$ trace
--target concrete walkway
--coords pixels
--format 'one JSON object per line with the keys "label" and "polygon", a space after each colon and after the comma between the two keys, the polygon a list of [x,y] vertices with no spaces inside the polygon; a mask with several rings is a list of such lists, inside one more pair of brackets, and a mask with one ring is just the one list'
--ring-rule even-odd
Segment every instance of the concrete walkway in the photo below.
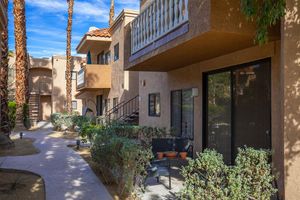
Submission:
{"label": "concrete walkway", "polygon": [[48,134],[53,131],[51,125],[46,123],[39,123],[40,128],[39,130],[31,132],[24,132],[25,137],[37,139],[34,144],[41,152],[35,155],[15,157],[0,157],[0,168],[7,168],[31,171],[40,175],[41,175],[44,180],[46,189],[46,200],[108,200],[112,199],[105,187],[99,180],[85,161],[81,157],[81,156],[71,149],[66,146],[72,142],[67,140],[48,137]]}

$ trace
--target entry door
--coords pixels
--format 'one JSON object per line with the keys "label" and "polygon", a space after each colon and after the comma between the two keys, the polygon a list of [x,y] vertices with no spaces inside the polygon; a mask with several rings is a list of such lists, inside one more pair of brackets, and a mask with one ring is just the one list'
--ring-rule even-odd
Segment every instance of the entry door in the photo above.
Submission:
{"label": "entry door", "polygon": [[97,109],[96,107],[97,112],[97,116],[102,116],[103,114],[103,104],[102,103],[103,99],[103,95],[98,95],[96,98],[96,105]]}
{"label": "entry door", "polygon": [[252,147],[259,149],[271,149],[271,73],[269,60],[264,60],[255,63],[247,64],[218,72],[207,73],[205,77],[206,93],[204,100],[205,104],[205,137],[206,147],[214,149],[223,154],[225,162],[229,164],[233,162],[237,154],[238,148],[243,146]]}

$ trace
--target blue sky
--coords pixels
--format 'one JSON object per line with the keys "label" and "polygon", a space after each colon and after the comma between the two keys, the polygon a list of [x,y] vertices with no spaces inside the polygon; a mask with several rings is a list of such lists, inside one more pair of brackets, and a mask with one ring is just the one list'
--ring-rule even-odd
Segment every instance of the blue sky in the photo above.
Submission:
{"label": "blue sky", "polygon": [[[67,10],[67,0],[26,0],[26,6],[27,46],[30,55],[36,57],[49,57],[53,55],[65,55],[66,43]],[[75,55],[76,53],[75,49],[84,34],[88,31],[89,27],[94,26],[100,28],[108,26],[108,19],[110,0],[75,0],[73,21],[72,44],[72,54]],[[119,14],[121,10],[125,8],[130,9],[139,9],[139,0],[115,0],[115,10],[116,14],[115,17]],[[10,1],[9,10],[9,44],[10,50],[14,50],[14,39],[12,1]]]}

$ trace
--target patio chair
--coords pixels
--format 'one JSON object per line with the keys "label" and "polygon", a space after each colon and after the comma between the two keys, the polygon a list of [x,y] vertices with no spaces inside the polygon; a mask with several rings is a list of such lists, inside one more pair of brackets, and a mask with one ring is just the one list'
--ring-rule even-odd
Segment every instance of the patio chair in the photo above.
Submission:
{"label": "patio chair", "polygon": [[169,181],[169,188],[171,191],[171,170],[170,161],[167,159],[162,159],[160,160],[156,160],[152,161],[150,166],[148,167],[147,172],[148,173],[147,178],[152,177],[156,178],[158,184],[160,181],[160,177],[163,176],[168,177]]}

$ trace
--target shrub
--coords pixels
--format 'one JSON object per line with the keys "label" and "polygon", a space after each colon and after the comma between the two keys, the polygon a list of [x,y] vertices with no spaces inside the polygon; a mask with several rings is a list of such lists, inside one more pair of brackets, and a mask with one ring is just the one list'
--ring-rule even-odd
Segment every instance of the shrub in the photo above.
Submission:
{"label": "shrub", "polygon": [[149,164],[150,160],[152,157],[152,153],[150,148],[146,148],[139,143],[138,140],[130,139],[125,137],[121,137],[114,134],[109,133],[108,129],[103,128],[98,133],[93,143],[91,150],[92,157],[94,161],[98,164],[107,182],[111,180],[116,183],[118,183],[118,191],[119,195],[125,198],[129,196],[138,188],[141,188],[136,186],[141,186],[146,175],[146,168]]}
{"label": "shrub", "polygon": [[197,155],[197,159],[189,161],[189,165],[182,170],[182,174],[185,179],[185,187],[182,191],[181,195],[182,199],[216,200],[219,199],[227,199],[228,193],[226,189],[226,176],[228,172],[228,167],[224,164],[223,160],[223,156],[215,151],[206,150],[202,153]]}
{"label": "shrub", "polygon": [[9,114],[10,128],[11,130],[15,128],[16,122],[16,102],[12,101],[10,101],[9,103],[8,101]]}
{"label": "shrub", "polygon": [[60,122],[61,113],[53,113],[53,115],[52,113],[50,117],[51,121],[51,122],[55,130],[59,130],[61,127],[61,120]]}
{"label": "shrub", "polygon": [[270,153],[263,150],[255,150],[252,148],[239,149],[239,150],[236,160],[235,166],[227,166],[224,164],[222,155],[213,150],[206,150],[202,153],[197,155],[196,159],[190,161],[187,167],[183,168],[182,173],[185,179],[185,186],[180,195],[180,199],[215,200],[231,200],[258,199],[265,200],[270,199],[277,191],[272,184],[275,178],[272,174],[272,169],[269,160]]}
{"label": "shrub", "polygon": [[94,140],[97,135],[102,135],[103,130],[104,132],[104,127],[100,125],[89,124],[87,123],[85,124],[83,124],[81,130],[80,128],[80,132],[79,132],[82,139],[82,140],[86,142],[88,139],[92,144]]}
{"label": "shrub", "polygon": [[92,121],[92,119],[88,119],[88,117],[83,116],[79,116],[78,113],[73,113],[70,115],[69,115],[66,113],[53,113],[51,116],[51,121],[53,125],[55,130],[62,130],[64,127],[68,129],[69,130],[74,130],[75,125],[80,127],[78,128],[82,128],[84,124],[91,123]]}

